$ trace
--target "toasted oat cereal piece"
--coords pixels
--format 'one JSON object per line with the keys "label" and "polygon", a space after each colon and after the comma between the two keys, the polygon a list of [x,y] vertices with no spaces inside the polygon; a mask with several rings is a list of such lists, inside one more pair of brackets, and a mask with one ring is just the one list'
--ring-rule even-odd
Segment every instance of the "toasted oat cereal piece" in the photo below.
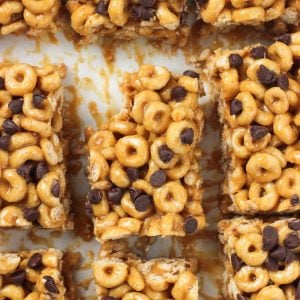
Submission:
{"label": "toasted oat cereal piece", "polygon": [[12,1],[8,0],[4,0],[0,2],[0,35],[4,35],[21,32],[25,32],[29,35],[38,35],[45,31],[50,32],[55,32],[57,29],[56,20],[61,4],[60,0],[41,0],[37,1],[31,0],[18,0]]}
{"label": "toasted oat cereal piece", "polygon": [[288,218],[265,221],[258,219],[247,219],[243,217],[233,219],[221,221],[218,226],[219,230],[219,238],[224,247],[225,261],[224,286],[224,296],[228,299],[240,300],[249,299],[259,300],[274,299],[278,300],[291,299],[300,299],[300,263],[299,259],[300,245],[300,218]]}
{"label": "toasted oat cereal piece", "polygon": [[76,32],[87,42],[95,40],[99,36],[112,36],[113,38],[130,40],[140,36],[144,36],[152,40],[165,40],[169,43],[174,44],[185,45],[191,28],[186,24],[187,20],[186,5],[185,0],[162,1],[152,0],[92,0],[85,1],[77,0],[68,0],[66,6],[70,13],[71,17],[71,25],[74,31]]}
{"label": "toasted oat cereal piece", "polygon": [[134,299],[137,300],[145,300],[158,299],[165,300],[169,299],[182,300],[198,300],[198,280],[195,274],[195,262],[188,259],[168,259],[164,258],[145,260],[135,255],[127,250],[123,243],[117,242],[106,242],[103,245],[98,258],[93,264],[93,274],[96,285],[98,299],[103,300],[121,299],[128,300]]}
{"label": "toasted oat cereal piece", "polygon": [[0,64],[0,181],[0,227],[26,227],[39,226],[45,228],[52,228],[61,229],[71,227],[71,222],[69,216],[69,197],[66,187],[64,156],[66,149],[66,144],[62,137],[62,112],[63,96],[62,79],[65,75],[66,70],[64,65],[46,65],[40,68],[21,63],[14,64]]}
{"label": "toasted oat cereal piece", "polygon": [[209,65],[208,70],[219,91],[219,109],[221,121],[224,125],[223,130],[223,151],[226,162],[227,174],[223,188],[225,196],[223,207],[225,212],[231,211],[239,214],[274,213],[284,213],[298,211],[300,207],[300,144],[299,140],[300,124],[300,76],[299,65],[300,51],[300,32],[279,37],[277,41],[268,47],[260,45],[245,48],[239,51],[217,50]]}
{"label": "toasted oat cereal piece", "polygon": [[299,24],[300,16],[300,0],[255,0],[251,1],[239,0],[195,0],[199,11],[199,17],[205,22],[221,28],[234,25],[250,25],[254,26],[261,25],[268,22],[276,20],[277,21],[282,21],[287,24]]}
{"label": "toasted oat cereal piece", "polygon": [[89,162],[88,167],[89,179],[92,189],[88,196],[88,205],[94,218],[94,232],[97,238],[103,240],[124,238],[131,235],[152,236],[183,236],[194,233],[205,226],[205,219],[201,204],[202,194],[201,184],[202,179],[199,173],[199,159],[201,152],[198,146],[200,140],[203,124],[203,113],[198,104],[199,78],[197,73],[189,70],[179,76],[171,74],[166,68],[152,65],[144,65],[135,73],[126,74],[124,83],[122,87],[125,97],[124,107],[121,112],[108,121],[102,128],[91,135],[88,142]]}
{"label": "toasted oat cereal piece", "polygon": [[41,299],[39,300],[54,299],[59,300],[66,299],[70,299],[66,290],[62,274],[63,254],[60,250],[52,249],[46,249],[48,250],[25,251],[17,253],[0,253],[0,299],[19,299],[30,300]]}

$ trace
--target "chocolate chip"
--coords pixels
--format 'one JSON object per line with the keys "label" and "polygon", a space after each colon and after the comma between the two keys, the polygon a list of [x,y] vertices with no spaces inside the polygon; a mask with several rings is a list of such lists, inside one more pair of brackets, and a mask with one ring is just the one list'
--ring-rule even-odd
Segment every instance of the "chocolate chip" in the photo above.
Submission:
{"label": "chocolate chip", "polygon": [[150,208],[151,202],[150,196],[146,194],[142,194],[138,196],[137,196],[134,201],[134,205],[137,211],[141,212],[145,212],[146,211]]}
{"label": "chocolate chip", "polygon": [[88,201],[92,204],[99,204],[101,202],[102,198],[102,193],[100,189],[94,188],[96,189],[92,189],[88,194]]}
{"label": "chocolate chip", "polygon": [[156,4],[157,0],[140,0],[140,4],[144,7],[150,8],[154,6]]}
{"label": "chocolate chip", "polygon": [[187,128],[183,130],[180,135],[180,139],[182,144],[186,144],[191,145],[193,143],[194,139],[194,130],[191,128]]}
{"label": "chocolate chip", "polygon": [[184,225],[184,229],[185,233],[190,234],[192,234],[196,232],[198,228],[198,223],[197,219],[193,218],[195,217],[190,216],[185,220]]}
{"label": "chocolate chip", "polygon": [[286,248],[286,251],[287,255],[286,253],[285,263],[290,263],[296,260],[298,260],[296,255],[295,254],[295,253],[290,250]]}
{"label": "chocolate chip", "polygon": [[273,86],[275,85],[277,81],[277,77],[275,72],[271,70],[270,70],[266,67],[264,65],[260,65],[258,72],[257,70],[257,75],[259,80],[263,85],[268,86]]}
{"label": "chocolate chip", "polygon": [[143,194],[143,191],[138,189],[132,188],[132,186],[129,190],[130,195],[133,202],[134,202],[134,201],[139,195]]}
{"label": "chocolate chip", "polygon": [[43,276],[43,279],[46,280],[45,283],[45,288],[51,293],[55,294],[59,294],[59,291],[54,280],[51,276]]}
{"label": "chocolate chip", "polygon": [[271,226],[265,226],[262,233],[263,237],[263,247],[262,247],[264,251],[269,251],[271,250],[277,245],[279,237],[278,238],[278,234],[277,229]]}
{"label": "chocolate chip", "polygon": [[196,72],[192,70],[187,70],[183,72],[184,77],[185,76],[188,76],[192,78],[197,78],[197,79],[199,78],[199,74]]}
{"label": "chocolate chip", "polygon": [[150,8],[146,8],[144,7],[142,11],[142,14],[141,19],[144,20],[148,20],[152,19],[155,15],[155,14],[154,10]]}
{"label": "chocolate chip", "polygon": [[293,249],[298,247],[299,245],[300,247],[300,238],[299,238],[297,233],[295,232],[293,232],[289,234],[288,235],[283,242],[284,246],[285,246],[290,249]]}
{"label": "chocolate chip", "polygon": [[181,86],[178,86],[174,87],[171,91],[171,95],[172,99],[173,99],[177,102],[183,101],[187,94],[187,92],[185,88]]}
{"label": "chocolate chip", "polygon": [[139,170],[137,168],[129,167],[127,168],[126,169],[126,173],[130,181],[133,182],[137,180],[138,178],[139,180]]}
{"label": "chocolate chip", "polygon": [[295,300],[300,300],[300,281],[299,279],[296,291]]}
{"label": "chocolate chip", "polygon": [[99,15],[107,16],[108,14],[108,8],[107,4],[102,1],[100,1],[96,7],[96,13],[101,14]]}
{"label": "chocolate chip", "polygon": [[23,17],[23,12],[19,12],[21,13],[14,13],[12,14],[10,20],[11,18],[11,22],[15,22],[21,20]]}
{"label": "chocolate chip", "polygon": [[158,153],[161,160],[165,163],[167,163],[171,161],[174,156],[174,152],[170,149],[169,149],[167,145],[161,145],[158,150]]}
{"label": "chocolate chip", "polygon": [[34,92],[33,95],[33,105],[37,108],[42,108],[43,104],[44,101],[46,97],[42,93],[38,92]]}
{"label": "chocolate chip", "polygon": [[289,221],[288,222],[288,227],[292,230],[299,231],[300,229],[300,219],[294,219]]}
{"label": "chocolate chip", "polygon": [[57,198],[59,197],[60,191],[60,185],[59,181],[55,180],[52,185],[51,190],[52,195]]}
{"label": "chocolate chip", "polygon": [[25,208],[23,212],[24,218],[29,222],[36,222],[38,219],[40,215],[40,213],[36,208],[32,208],[28,207],[29,208]]}
{"label": "chocolate chip", "polygon": [[119,299],[111,296],[105,296],[100,299],[102,300],[117,300]]}
{"label": "chocolate chip", "polygon": [[270,271],[277,271],[279,268],[279,266],[277,262],[275,262],[277,261],[269,257],[268,256],[264,263],[265,268]]}
{"label": "chocolate chip", "polygon": [[42,268],[42,255],[40,253],[36,253],[32,255],[29,260],[27,264],[29,268],[36,269],[40,268],[41,266]]}
{"label": "chocolate chip", "polygon": [[230,115],[237,115],[241,113],[243,109],[243,106],[241,101],[237,99],[233,99],[230,103]]}
{"label": "chocolate chip", "polygon": [[237,294],[237,300],[246,300],[249,299],[239,294]]}
{"label": "chocolate chip", "polygon": [[49,172],[49,168],[45,161],[37,163],[35,173],[35,179],[38,181],[43,178],[43,176]]}
{"label": "chocolate chip", "polygon": [[1,150],[8,151],[11,138],[11,136],[9,135],[5,136],[0,137],[0,148]]}
{"label": "chocolate chip", "polygon": [[14,272],[10,275],[10,280],[12,284],[19,286],[22,286],[26,279],[26,271],[24,270],[18,270]]}
{"label": "chocolate chip", "polygon": [[266,136],[269,132],[267,128],[262,126],[256,125],[254,125],[250,127],[250,134],[253,142],[256,142]]}
{"label": "chocolate chip", "polygon": [[300,200],[298,195],[297,194],[293,194],[290,201],[293,206],[295,206],[299,204]]}
{"label": "chocolate chip", "polygon": [[189,13],[185,11],[183,11],[180,15],[180,26],[183,26],[188,25],[188,19]]}
{"label": "chocolate chip", "polygon": [[282,74],[277,77],[277,86],[279,87],[283,90],[288,90],[289,86],[289,80],[287,75],[286,74]]}
{"label": "chocolate chip", "polygon": [[18,114],[22,112],[22,108],[23,104],[24,103],[23,98],[20,98],[12,100],[8,103],[8,108],[10,109],[13,114]]}
{"label": "chocolate chip", "polygon": [[281,246],[277,246],[275,249],[270,252],[269,256],[273,259],[277,261],[284,261],[286,258],[286,248]]}
{"label": "chocolate chip", "polygon": [[135,5],[137,6],[133,6],[131,10],[131,15],[136,18],[141,19],[142,19],[143,10],[144,10],[143,6],[139,5]]}
{"label": "chocolate chip", "polygon": [[11,135],[12,135],[20,130],[19,126],[12,121],[13,120],[8,119],[3,122],[2,127],[5,133]]}
{"label": "chocolate chip", "polygon": [[266,47],[262,46],[260,46],[253,48],[250,52],[250,56],[255,59],[257,59],[266,58],[267,56],[267,51]]}
{"label": "chocolate chip", "polygon": [[242,56],[241,56],[238,54],[231,54],[230,53],[229,58],[230,67],[234,68],[238,68],[243,65],[243,60]]}
{"label": "chocolate chip", "polygon": [[280,42],[285,43],[287,45],[289,45],[291,42],[291,35],[289,34],[284,34],[282,35],[277,37],[276,40]]}
{"label": "chocolate chip", "polygon": [[3,90],[5,86],[5,83],[4,78],[0,77],[0,90]]}
{"label": "chocolate chip", "polygon": [[108,198],[111,203],[115,205],[121,204],[120,203],[122,196],[123,193],[121,188],[117,187],[112,187],[108,192]]}
{"label": "chocolate chip", "polygon": [[231,255],[231,263],[234,271],[236,272],[240,270],[243,265],[243,263],[241,259],[237,256],[238,255],[234,253],[232,254]]}
{"label": "chocolate chip", "polygon": [[196,0],[196,2],[200,7],[206,4],[208,0]]}
{"label": "chocolate chip", "polygon": [[166,181],[166,175],[164,171],[163,170],[159,170],[155,172],[150,176],[150,181],[151,185],[155,187],[159,187],[163,185]]}
{"label": "chocolate chip", "polygon": [[24,164],[17,169],[17,173],[21,176],[26,180],[26,183],[28,183],[32,181],[34,181],[35,177],[36,167],[36,163],[32,161],[26,161]]}

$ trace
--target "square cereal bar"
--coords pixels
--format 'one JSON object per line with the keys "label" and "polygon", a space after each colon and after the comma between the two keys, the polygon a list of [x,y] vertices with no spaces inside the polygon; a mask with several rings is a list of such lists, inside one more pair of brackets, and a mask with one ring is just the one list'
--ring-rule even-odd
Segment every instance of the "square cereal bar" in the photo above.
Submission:
{"label": "square cereal bar", "polygon": [[85,42],[93,41],[99,36],[111,36],[117,39],[124,39],[129,40],[140,36],[144,36],[153,40],[165,40],[172,44],[185,45],[190,31],[190,27],[186,25],[186,0],[176,0],[170,1],[142,0],[138,1],[134,0],[90,0],[86,1],[76,0],[68,0],[66,5],[71,15],[71,25],[74,31],[84,38]]}
{"label": "square cereal bar", "polygon": [[98,259],[93,264],[93,274],[96,285],[97,295],[99,300],[113,300],[117,299],[130,300],[145,300],[158,299],[165,300],[169,299],[182,300],[198,300],[198,280],[194,272],[195,267],[194,262],[187,259],[170,259],[164,258],[145,260],[129,252],[126,249],[123,244],[112,244],[109,242],[104,244]]}
{"label": "square cereal bar", "polygon": [[0,299],[7,299],[42,300],[55,299],[59,300],[68,299],[63,276],[62,277],[63,254],[60,250],[52,249],[46,249],[48,250],[25,251],[17,253],[0,253]]}
{"label": "square cereal bar", "polygon": [[275,221],[264,221],[260,219],[253,219],[249,220],[243,217],[230,220],[224,220],[219,223],[219,238],[224,247],[225,261],[224,286],[224,296],[229,300],[243,300],[250,299],[261,300],[274,299],[279,300],[290,299],[296,300],[300,299],[300,262],[299,258],[300,248],[300,218],[278,219]]}
{"label": "square cereal bar", "polygon": [[62,79],[65,75],[66,70],[64,65],[46,65],[42,67],[36,67],[21,63],[14,64],[0,64],[0,177],[0,227],[21,227],[26,228],[34,226],[62,229],[72,226],[69,216],[69,197],[66,188],[64,153],[66,149],[66,144],[62,137],[62,112],[63,96]]}
{"label": "square cereal bar", "polygon": [[26,0],[20,0],[12,1],[8,0],[4,0],[0,2],[0,35],[5,35],[13,33],[24,32],[24,31],[29,35],[35,36],[39,35],[44,31],[55,32],[57,28],[56,24],[56,20],[61,4],[60,0],[46,0],[42,1]]}
{"label": "square cereal bar", "polygon": [[272,0],[266,1],[260,0],[256,1],[234,0],[195,0],[199,11],[200,17],[205,23],[208,23],[218,27],[222,27],[240,25],[249,25],[256,26],[275,20],[280,20],[287,24],[299,24],[300,12],[300,4],[299,0]]}
{"label": "square cereal bar", "polygon": [[223,188],[225,198],[222,207],[225,212],[234,212],[239,214],[274,213],[285,213],[298,211],[300,207],[300,144],[299,140],[300,126],[300,59],[300,32],[285,36],[268,47],[260,45],[245,48],[239,51],[217,50],[208,70],[220,92],[219,99],[219,107],[220,117],[223,124],[223,150],[227,174]]}
{"label": "square cereal bar", "polygon": [[103,126],[100,130],[92,133],[88,142],[89,160],[88,170],[90,183],[92,189],[88,196],[88,203],[94,218],[94,232],[97,238],[102,240],[123,238],[130,235],[151,236],[183,236],[194,233],[205,226],[205,219],[201,204],[202,196],[201,183],[202,179],[199,173],[199,160],[201,152],[198,146],[202,132],[203,122],[203,113],[198,104],[199,82],[199,77],[197,73],[189,70],[178,76],[170,73],[166,68],[152,65],[144,65],[135,73],[126,74],[124,83],[122,87],[125,97],[123,109]]}

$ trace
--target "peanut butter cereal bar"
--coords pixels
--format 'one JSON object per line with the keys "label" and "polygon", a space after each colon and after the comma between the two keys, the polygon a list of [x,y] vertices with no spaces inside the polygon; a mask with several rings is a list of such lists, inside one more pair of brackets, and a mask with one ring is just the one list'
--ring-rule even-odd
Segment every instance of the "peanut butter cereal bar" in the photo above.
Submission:
{"label": "peanut butter cereal bar", "polygon": [[224,220],[219,223],[219,238],[224,247],[224,251],[225,257],[224,292],[226,299],[243,300],[249,299],[260,300],[274,299],[279,300],[291,299],[296,300],[300,299],[300,263],[299,259],[300,245],[300,218],[281,219],[265,222],[260,219],[256,219],[248,220],[243,217],[230,220]]}
{"label": "peanut butter cereal bar", "polygon": [[198,160],[201,154],[198,147],[203,125],[203,113],[198,104],[199,82],[199,76],[196,72],[188,70],[179,76],[171,74],[166,68],[152,65],[143,65],[137,72],[126,74],[124,83],[122,87],[125,97],[125,101],[123,109],[103,126],[100,130],[93,133],[88,142],[89,159],[88,172],[92,189],[88,196],[88,205],[94,218],[94,232],[97,238],[103,240],[124,238],[130,235],[151,236],[183,236],[194,233],[205,226],[205,220],[201,204],[202,194]]}
{"label": "peanut butter cereal bar", "polygon": [[55,22],[59,11],[60,5],[60,0],[17,0],[13,1],[9,0],[2,0],[0,3],[0,35],[4,35],[21,32],[26,32],[30,35],[38,35],[45,31],[51,32],[55,32],[57,28]]}
{"label": "peanut butter cereal bar", "polygon": [[122,244],[117,244],[105,243],[99,255],[99,259],[93,263],[93,273],[96,284],[98,299],[103,300],[115,300],[119,299],[128,300],[145,300],[158,299],[165,300],[169,299],[182,300],[198,300],[198,281],[196,275],[194,275],[194,263],[186,259],[167,259],[163,258],[159,259],[144,260],[129,252],[125,248]]}
{"label": "peanut butter cereal bar", "polygon": [[61,273],[62,269],[62,261],[63,255],[60,250],[52,249],[47,250],[27,251],[23,251],[19,253],[0,253],[0,299],[8,299],[41,300],[54,299],[59,300],[68,299],[63,277]]}
{"label": "peanut butter cereal bar", "polygon": [[93,41],[99,36],[111,36],[118,39],[131,39],[142,36],[157,40],[166,40],[170,43],[182,46],[186,43],[190,31],[190,27],[186,25],[186,9],[185,0],[168,0],[164,1],[160,0],[68,0],[66,6],[71,15],[71,25],[74,30],[87,41]]}
{"label": "peanut butter cereal bar", "polygon": [[223,131],[223,150],[226,161],[227,174],[223,188],[225,198],[222,207],[225,212],[231,211],[240,214],[271,213],[285,213],[298,211],[300,207],[300,144],[299,140],[300,124],[300,59],[300,32],[279,37],[277,41],[268,47],[258,45],[238,51],[217,50],[208,71],[214,80],[220,92],[219,99],[219,108],[221,120],[224,124]]}
{"label": "peanut butter cereal bar", "polygon": [[66,70],[64,65],[46,65],[40,68],[21,63],[14,64],[0,64],[0,171],[0,227],[22,227],[26,228],[34,226],[61,229],[71,227],[71,222],[69,218],[69,199],[66,187],[64,157],[66,145],[62,137],[62,112],[63,96],[62,79],[65,75]]}
{"label": "peanut butter cereal bar", "polygon": [[242,0],[195,0],[199,10],[200,18],[206,23],[208,23],[218,27],[224,27],[232,25],[251,25],[255,26],[275,20],[280,20],[288,24],[299,24],[300,16],[300,0],[252,0],[248,1]]}

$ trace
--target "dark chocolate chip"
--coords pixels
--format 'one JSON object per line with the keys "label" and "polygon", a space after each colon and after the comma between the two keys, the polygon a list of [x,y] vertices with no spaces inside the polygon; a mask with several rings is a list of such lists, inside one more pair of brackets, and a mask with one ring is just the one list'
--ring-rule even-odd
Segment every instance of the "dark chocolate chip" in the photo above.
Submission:
{"label": "dark chocolate chip", "polygon": [[144,9],[143,6],[139,5],[135,5],[137,6],[133,6],[131,10],[131,15],[136,18],[138,19],[142,19],[142,14]]}
{"label": "dark chocolate chip", "polygon": [[150,176],[150,181],[151,185],[155,187],[159,187],[163,185],[166,181],[166,175],[164,171],[163,170],[159,170],[155,172]]}
{"label": "dark chocolate chip", "polygon": [[284,261],[286,258],[286,248],[281,246],[277,246],[275,249],[270,252],[269,256],[273,259],[277,261]]}
{"label": "dark chocolate chip", "polygon": [[269,87],[270,86],[274,86],[277,82],[277,77],[275,72],[271,70],[270,70],[266,67],[264,65],[260,65],[258,72],[257,70],[257,75],[260,82],[264,85]]}
{"label": "dark chocolate chip", "polygon": [[54,280],[51,276],[43,276],[43,278],[45,281],[45,288],[51,293],[55,294],[59,294],[59,291]]}
{"label": "dark chocolate chip", "polygon": [[10,109],[13,114],[18,114],[22,112],[22,108],[23,104],[24,103],[23,98],[20,98],[12,100],[8,103],[8,108]]}
{"label": "dark chocolate chip", "polygon": [[24,164],[17,169],[17,173],[25,179],[27,183],[34,181],[35,177],[36,167],[36,163],[32,161],[26,161]]}
{"label": "dark chocolate chip", "polygon": [[126,173],[130,181],[133,182],[137,180],[138,178],[139,180],[139,169],[137,168],[132,167],[128,167],[127,169],[126,167]]}
{"label": "dark chocolate chip", "polygon": [[102,193],[100,189],[94,188],[96,189],[92,189],[88,194],[88,200],[90,203],[91,204],[95,204],[95,205],[100,203],[102,199]]}
{"label": "dark chocolate chip", "polygon": [[33,105],[37,108],[42,108],[43,104],[44,101],[46,97],[42,93],[38,92],[34,92],[33,95]]}
{"label": "dark chocolate chip", "polygon": [[157,0],[140,0],[140,4],[144,7],[150,8],[154,6],[156,4]]}
{"label": "dark chocolate chip", "polygon": [[134,205],[137,211],[141,212],[145,212],[146,211],[150,208],[151,202],[150,196],[146,194],[142,194],[138,196],[137,196],[134,201]]}
{"label": "dark chocolate chip", "polygon": [[130,195],[133,202],[134,202],[134,201],[139,195],[143,194],[143,191],[138,189],[132,188],[132,186],[129,190]]}
{"label": "dark chocolate chip", "polygon": [[264,263],[265,268],[270,271],[277,271],[279,268],[279,266],[277,262],[275,262],[277,261],[269,257],[268,256]]}
{"label": "dark chocolate chip", "polygon": [[184,77],[185,76],[188,76],[192,78],[197,78],[197,79],[199,78],[199,74],[196,72],[192,70],[187,70],[183,72]]}
{"label": "dark chocolate chip", "polygon": [[123,193],[121,188],[117,187],[112,187],[108,192],[108,198],[111,203],[115,205],[121,204],[120,203],[122,196]]}
{"label": "dark chocolate chip", "polygon": [[24,270],[18,270],[14,272],[10,275],[10,280],[12,284],[19,286],[22,286],[26,279],[26,271]]}
{"label": "dark chocolate chip", "polygon": [[292,196],[290,201],[293,206],[295,206],[299,204],[300,200],[298,195],[296,194],[292,195]]}
{"label": "dark chocolate chip", "polygon": [[184,229],[185,233],[190,234],[192,234],[196,232],[198,228],[198,223],[197,219],[193,218],[195,217],[190,216],[185,220],[184,225]]}
{"label": "dark chocolate chip", "polygon": [[4,78],[0,77],[0,90],[3,90],[5,86],[5,83]]}
{"label": "dark chocolate chip", "polygon": [[289,45],[291,42],[291,35],[289,34],[284,34],[282,35],[277,37],[276,40],[280,42],[285,43],[287,45]]}
{"label": "dark chocolate chip", "polygon": [[171,161],[174,156],[174,152],[169,148],[168,147],[167,145],[161,145],[158,150],[158,153],[161,160],[165,163],[167,163]]}
{"label": "dark chocolate chip", "polygon": [[298,260],[297,255],[296,257],[295,253],[290,250],[286,248],[286,252],[287,254],[285,259],[285,263],[290,263],[296,260]]}
{"label": "dark chocolate chip", "polygon": [[38,219],[40,215],[40,212],[35,208],[27,207],[29,208],[25,208],[23,212],[24,218],[29,222],[36,222]]}
{"label": "dark chocolate chip", "polygon": [[246,300],[249,299],[239,294],[237,294],[237,300]]}
{"label": "dark chocolate chip", "polygon": [[300,219],[294,219],[289,221],[288,222],[288,227],[292,230],[299,231],[300,229]]}
{"label": "dark chocolate chip", "polygon": [[292,249],[296,248],[300,246],[300,238],[299,238],[297,233],[295,232],[293,232],[289,234],[288,235],[283,242],[284,246],[285,246],[290,249]]}
{"label": "dark chocolate chip", "polygon": [[266,136],[269,132],[267,128],[262,126],[256,125],[254,125],[250,127],[250,134],[253,142],[256,142]]}
{"label": "dark chocolate chip", "polygon": [[300,300],[300,281],[299,279],[298,284],[296,290],[295,300]]}
{"label": "dark chocolate chip", "polygon": [[59,181],[55,180],[52,185],[51,190],[52,195],[57,198],[59,197],[60,191],[60,185]]}
{"label": "dark chocolate chip", "polygon": [[5,136],[0,137],[0,148],[1,150],[8,151],[11,138],[11,136],[9,135]]}
{"label": "dark chocolate chip", "polygon": [[230,103],[230,115],[237,115],[241,113],[243,109],[243,106],[241,101],[237,99],[233,99]]}
{"label": "dark chocolate chip", "polygon": [[289,80],[287,75],[286,74],[282,74],[277,77],[277,86],[281,88],[281,89],[286,91],[287,89],[288,91],[289,85]]}
{"label": "dark chocolate chip", "polygon": [[185,88],[181,86],[178,86],[174,87],[171,91],[171,95],[172,99],[173,99],[177,102],[183,101],[187,94],[187,92]]}
{"label": "dark chocolate chip", "polygon": [[12,135],[20,130],[19,126],[12,121],[13,120],[8,119],[3,122],[2,127],[5,133],[11,135]]}
{"label": "dark chocolate chip", "polygon": [[45,161],[37,163],[35,173],[35,179],[38,181],[43,178],[43,176],[49,172],[49,168]]}
{"label": "dark chocolate chip", "polygon": [[278,234],[277,229],[271,226],[268,226],[264,227],[262,235],[263,235],[263,247],[262,247],[264,251],[269,251],[271,250],[277,245],[279,237]]}
{"label": "dark chocolate chip", "polygon": [[238,54],[231,54],[230,53],[229,58],[230,67],[234,68],[238,68],[243,65],[243,60],[242,56],[241,56]]}
{"label": "dark chocolate chip", "polygon": [[183,26],[188,25],[188,19],[189,13],[185,11],[183,11],[180,15],[180,26]]}
{"label": "dark chocolate chip", "polygon": [[29,260],[27,264],[29,268],[36,269],[40,268],[41,266],[42,268],[42,255],[40,253],[36,253],[32,255]]}
{"label": "dark chocolate chip", "polygon": [[196,0],[196,2],[200,7],[206,4],[208,0]]}
{"label": "dark chocolate chip", "polygon": [[243,265],[243,263],[241,259],[237,256],[238,255],[234,253],[232,254],[231,255],[231,263],[234,271],[236,272],[240,270]]}
{"label": "dark chocolate chip", "polygon": [[23,19],[23,12],[19,12],[21,13],[14,13],[12,14],[10,20],[11,18],[11,22],[15,22],[20,20]]}
{"label": "dark chocolate chip", "polygon": [[191,145],[193,143],[194,139],[194,130],[191,128],[187,128],[183,130],[180,135],[180,139],[182,144],[186,144]]}
{"label": "dark chocolate chip", "polygon": [[257,59],[266,58],[267,56],[267,51],[266,47],[262,46],[260,46],[253,48],[250,52],[250,56],[255,59]]}
{"label": "dark chocolate chip", "polygon": [[107,4],[102,1],[100,1],[96,7],[96,13],[97,13],[101,15],[107,16],[108,14],[108,8]]}
{"label": "dark chocolate chip", "polygon": [[147,8],[143,7],[141,18],[143,20],[148,20],[152,19],[155,15],[155,11],[153,9],[149,8]]}
{"label": "dark chocolate chip", "polygon": [[102,300],[117,300],[119,299],[111,296],[105,296],[100,299]]}

